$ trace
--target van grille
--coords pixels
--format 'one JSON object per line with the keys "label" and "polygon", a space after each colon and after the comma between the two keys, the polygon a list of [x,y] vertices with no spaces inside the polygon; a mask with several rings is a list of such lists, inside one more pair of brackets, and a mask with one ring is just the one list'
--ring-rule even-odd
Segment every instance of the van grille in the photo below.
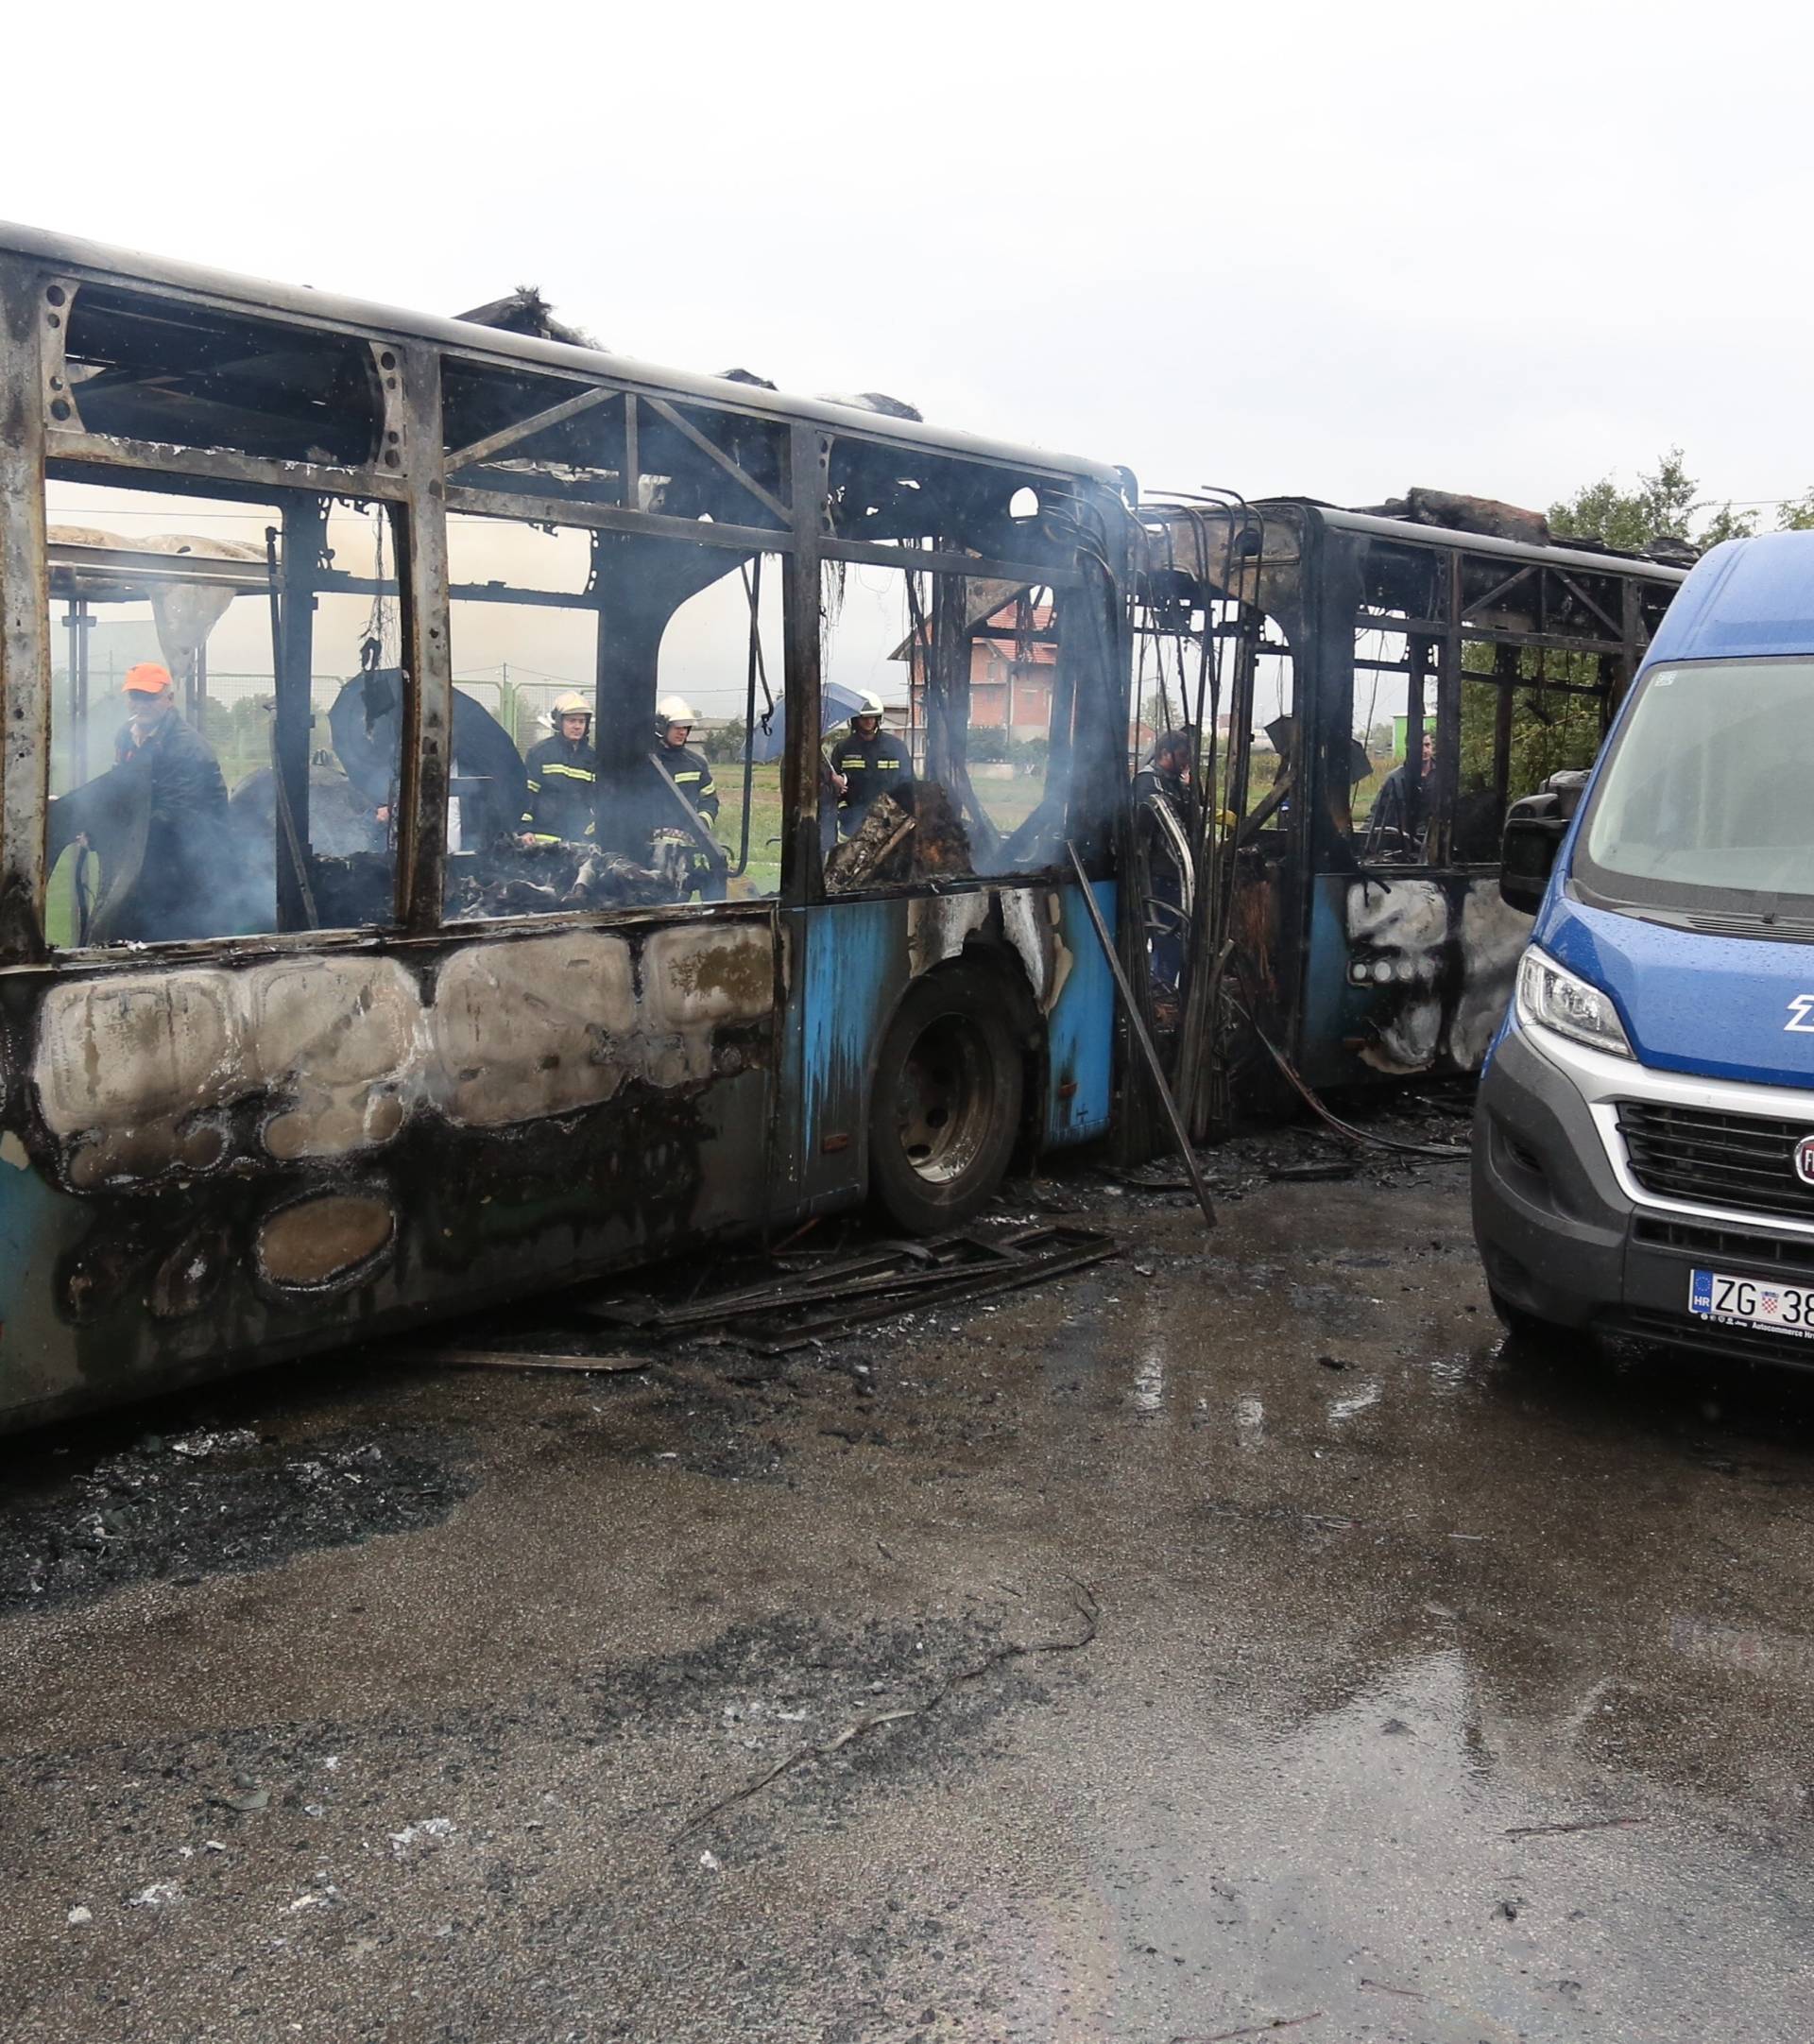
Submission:
{"label": "van grille", "polygon": [[1709,1321],[1696,1316],[1649,1309],[1629,1308],[1601,1318],[1597,1324],[1607,1331],[1643,1342],[1686,1348],[1748,1361],[1781,1364],[1803,1369],[1814,1368],[1814,1340]]}
{"label": "van grille", "polygon": [[1667,1249],[1716,1262],[1722,1269],[1737,1263],[1761,1264],[1814,1276],[1814,1237],[1770,1236],[1639,1213],[1633,1223],[1633,1241],[1647,1246]]}
{"label": "van grille", "polygon": [[1814,1216],[1814,1189],[1796,1177],[1792,1159],[1799,1140],[1814,1131],[1814,1108],[1805,1120],[1791,1122],[1644,1102],[1617,1103],[1618,1126],[1626,1143],[1633,1174],[1647,1191],[1676,1200],[1769,1214]]}

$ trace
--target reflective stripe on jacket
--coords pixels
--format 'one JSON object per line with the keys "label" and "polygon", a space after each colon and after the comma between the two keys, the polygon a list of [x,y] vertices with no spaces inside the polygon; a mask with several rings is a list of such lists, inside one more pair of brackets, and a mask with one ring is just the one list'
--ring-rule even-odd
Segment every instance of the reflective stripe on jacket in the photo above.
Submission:
{"label": "reflective stripe on jacket", "polygon": [[521,824],[523,832],[552,840],[576,842],[595,836],[594,795],[597,782],[597,754],[587,741],[573,742],[556,733],[538,742],[524,758],[527,801]]}
{"label": "reflective stripe on jacket", "polygon": [[658,753],[662,764],[679,791],[701,819],[710,824],[717,818],[720,802],[710,765],[703,756],[689,747],[674,748],[662,745]]}
{"label": "reflective stripe on jacket", "polygon": [[835,744],[829,762],[835,772],[845,777],[847,784],[839,801],[840,810],[847,813],[847,827],[853,827],[877,798],[912,782],[913,776],[906,750],[898,738],[884,730],[866,740],[852,732]]}

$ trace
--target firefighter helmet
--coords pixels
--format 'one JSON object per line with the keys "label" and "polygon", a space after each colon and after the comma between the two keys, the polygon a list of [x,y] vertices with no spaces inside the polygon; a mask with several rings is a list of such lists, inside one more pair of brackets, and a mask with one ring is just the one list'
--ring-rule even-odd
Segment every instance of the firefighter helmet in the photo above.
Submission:
{"label": "firefighter helmet", "polygon": [[593,704],[576,690],[568,690],[556,696],[551,706],[551,715],[556,721],[569,716],[580,715],[590,719],[593,713]]}
{"label": "firefighter helmet", "polygon": [[871,690],[862,692],[858,707],[852,713],[851,718],[853,722],[860,717],[873,717],[880,718],[885,714],[885,707],[880,696]]}
{"label": "firefighter helmet", "polygon": [[697,720],[694,712],[684,698],[676,695],[661,698],[657,706],[657,723],[663,730],[676,725],[691,728]]}

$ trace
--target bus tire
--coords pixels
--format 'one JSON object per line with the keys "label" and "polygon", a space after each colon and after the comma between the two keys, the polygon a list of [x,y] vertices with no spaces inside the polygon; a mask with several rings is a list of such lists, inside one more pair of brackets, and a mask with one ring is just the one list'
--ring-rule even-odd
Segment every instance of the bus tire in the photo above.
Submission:
{"label": "bus tire", "polygon": [[1024,1070],[1001,991],[982,973],[958,967],[933,973],[910,986],[882,1040],[871,1098],[869,1158],[871,1190],[877,1202],[899,1228],[911,1234],[933,1234],[963,1226],[978,1212],[1001,1184],[1018,1135],[1024,1087]]}

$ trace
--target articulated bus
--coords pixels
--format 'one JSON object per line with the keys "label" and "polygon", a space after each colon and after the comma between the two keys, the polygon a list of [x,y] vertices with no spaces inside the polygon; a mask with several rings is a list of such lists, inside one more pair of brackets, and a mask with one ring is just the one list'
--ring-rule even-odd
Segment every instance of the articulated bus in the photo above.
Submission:
{"label": "articulated bus", "polygon": [[1357,1089],[1413,1076],[1474,1074],[1501,1019],[1531,922],[1499,895],[1500,834],[1510,803],[1589,767],[1686,570],[1678,562],[1550,536],[1541,517],[1480,500],[1420,490],[1378,510],[1350,510],[1302,499],[1146,504],[1136,564],[1136,689],[1155,721],[1195,729],[1202,782],[1217,798],[1199,806],[1192,890],[1132,878],[1152,923],[1189,894],[1193,994],[1174,1037],[1178,1086],[1195,1133],[1288,1094],[1278,1062],[1312,1089]]}
{"label": "articulated bus", "polygon": [[[1113,988],[1069,858],[1074,845],[1111,927],[1128,764],[1130,490],[1121,471],[942,434],[876,407],[788,399],[754,381],[670,374],[583,347],[259,283],[0,226],[0,1418],[14,1425],[568,1283],[677,1246],[797,1223],[875,1194],[903,1228],[960,1225],[994,1188],[1014,1147],[1077,1143],[1108,1128],[1118,1072]],[[911,640],[926,728],[914,776],[858,818],[828,819],[823,705],[883,688]],[[596,798],[584,843],[535,842],[518,827],[536,712],[569,688],[590,703]],[[161,665],[225,789],[173,857],[168,788],[122,740],[128,673]],[[677,693],[742,730],[712,830],[660,760],[654,706]],[[1037,642],[1043,729],[1019,731],[1006,774],[972,662],[978,640]]]}

